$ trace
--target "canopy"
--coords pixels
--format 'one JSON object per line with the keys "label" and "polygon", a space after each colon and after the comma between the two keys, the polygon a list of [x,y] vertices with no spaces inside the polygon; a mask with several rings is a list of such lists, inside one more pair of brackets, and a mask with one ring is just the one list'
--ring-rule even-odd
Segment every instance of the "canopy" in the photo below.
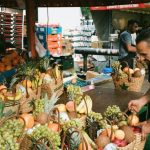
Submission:
{"label": "canopy", "polygon": [[0,6],[5,7],[15,8],[19,7],[19,4],[20,6],[22,2],[26,1],[27,3],[34,2],[37,8],[38,7],[48,7],[46,6],[51,7],[82,7],[99,6],[104,6],[117,5],[130,4],[134,4],[145,3],[150,2],[150,0],[0,0]]}

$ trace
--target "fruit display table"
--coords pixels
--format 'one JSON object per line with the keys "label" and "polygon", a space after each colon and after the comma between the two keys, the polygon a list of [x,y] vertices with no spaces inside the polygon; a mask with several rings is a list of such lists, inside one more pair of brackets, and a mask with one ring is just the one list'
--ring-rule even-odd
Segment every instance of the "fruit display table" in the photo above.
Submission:
{"label": "fruit display table", "polygon": [[[104,88],[97,86],[96,85],[95,89],[87,92],[85,93],[92,97],[93,103],[93,111],[101,113],[103,113],[107,106],[110,105],[118,105],[121,109],[122,110],[126,110],[127,108],[128,103],[130,100],[138,98],[142,96],[142,93],[132,92],[120,90],[116,90],[108,88]],[[59,103],[65,103],[67,100],[66,94],[63,94],[58,102]]]}

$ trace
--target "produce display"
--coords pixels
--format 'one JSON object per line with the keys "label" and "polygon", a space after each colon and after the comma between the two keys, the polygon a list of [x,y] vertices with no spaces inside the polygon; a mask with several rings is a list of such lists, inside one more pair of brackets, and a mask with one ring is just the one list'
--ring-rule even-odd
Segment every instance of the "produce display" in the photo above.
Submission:
{"label": "produce display", "polygon": [[19,54],[15,51],[13,51],[9,54],[8,54],[1,59],[0,62],[0,72],[2,72],[10,70],[15,67],[19,64],[23,63],[24,61],[22,57],[18,55]]}
{"label": "produce display", "polygon": [[[62,90],[58,90],[61,82],[63,82],[61,72],[59,65],[49,66],[49,61],[47,60],[39,60],[35,62],[29,62],[18,67],[17,73],[13,78],[8,89],[5,85],[0,85],[0,149],[17,150],[28,150],[32,149],[43,150],[47,149],[54,150],[125,150],[123,148],[130,150],[138,143],[140,145],[138,150],[142,150],[144,145],[145,141],[141,141],[141,130],[137,125],[140,121],[137,115],[132,112],[129,116],[116,105],[108,106],[103,114],[92,111],[93,101],[89,95],[85,94],[79,86],[72,84],[68,84],[66,88],[66,93],[68,97],[66,103],[59,103],[59,97]],[[17,103],[19,108],[13,109],[16,103]],[[6,109],[7,106],[12,109]],[[15,118],[9,118],[10,116]],[[55,86],[58,88],[53,88]]]}

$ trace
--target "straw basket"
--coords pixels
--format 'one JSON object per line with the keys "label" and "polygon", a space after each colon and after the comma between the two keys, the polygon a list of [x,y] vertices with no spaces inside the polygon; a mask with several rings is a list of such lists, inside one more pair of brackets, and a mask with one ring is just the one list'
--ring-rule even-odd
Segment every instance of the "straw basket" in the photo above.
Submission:
{"label": "straw basket", "polygon": [[[34,141],[32,138],[27,135],[25,135],[20,144],[20,150],[38,150],[38,148],[39,150],[38,145],[42,145],[43,149],[45,150],[56,150],[56,149],[53,143],[48,139],[44,137],[38,140],[39,141]],[[48,145],[50,145],[53,147],[50,149]],[[48,144],[45,144],[46,143]]]}
{"label": "straw basket", "polygon": [[17,114],[19,109],[20,102],[18,101],[6,101],[8,102],[4,102],[4,108],[3,113],[7,113],[9,111],[13,111],[11,112]]}
{"label": "straw basket", "polygon": [[138,78],[132,77],[130,77],[130,81],[128,77],[124,77],[119,79],[118,80],[117,75],[112,75],[112,78],[116,89],[122,89],[130,91],[140,92],[144,81],[144,75],[142,75],[142,76]]}
{"label": "straw basket", "polygon": [[[116,71],[115,74],[112,74],[112,78],[116,89],[121,89],[125,90],[130,91],[140,92],[143,84],[145,75],[143,75],[140,77],[133,77],[130,75],[130,71],[128,69],[128,73],[127,76],[119,77],[119,68],[117,73]],[[127,64],[128,67],[128,63],[127,62],[123,62]]]}
{"label": "straw basket", "polygon": [[139,132],[139,134],[135,134],[135,140],[131,143],[124,147],[118,147],[118,150],[143,150],[145,145],[146,140],[143,140],[142,142],[142,136]]}
{"label": "straw basket", "polygon": [[27,113],[32,111],[33,109],[32,101],[36,99],[40,99],[41,93],[41,86],[39,86],[38,89],[37,89],[30,91],[29,96],[29,97],[24,96],[20,101],[20,112],[23,113]]}

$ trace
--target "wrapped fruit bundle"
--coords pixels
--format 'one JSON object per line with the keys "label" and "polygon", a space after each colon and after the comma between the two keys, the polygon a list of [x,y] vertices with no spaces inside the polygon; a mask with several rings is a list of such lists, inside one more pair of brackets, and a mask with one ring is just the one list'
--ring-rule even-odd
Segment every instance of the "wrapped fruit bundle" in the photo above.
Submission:
{"label": "wrapped fruit bundle", "polygon": [[112,64],[112,69],[113,67],[114,73],[112,75],[113,80],[115,87],[115,88],[120,89],[131,91],[141,92],[140,91],[144,80],[145,74],[145,69],[143,68],[137,68],[133,69],[129,68],[128,63],[126,62],[121,62],[127,65],[126,66],[122,71],[122,66],[119,61],[117,61]]}

